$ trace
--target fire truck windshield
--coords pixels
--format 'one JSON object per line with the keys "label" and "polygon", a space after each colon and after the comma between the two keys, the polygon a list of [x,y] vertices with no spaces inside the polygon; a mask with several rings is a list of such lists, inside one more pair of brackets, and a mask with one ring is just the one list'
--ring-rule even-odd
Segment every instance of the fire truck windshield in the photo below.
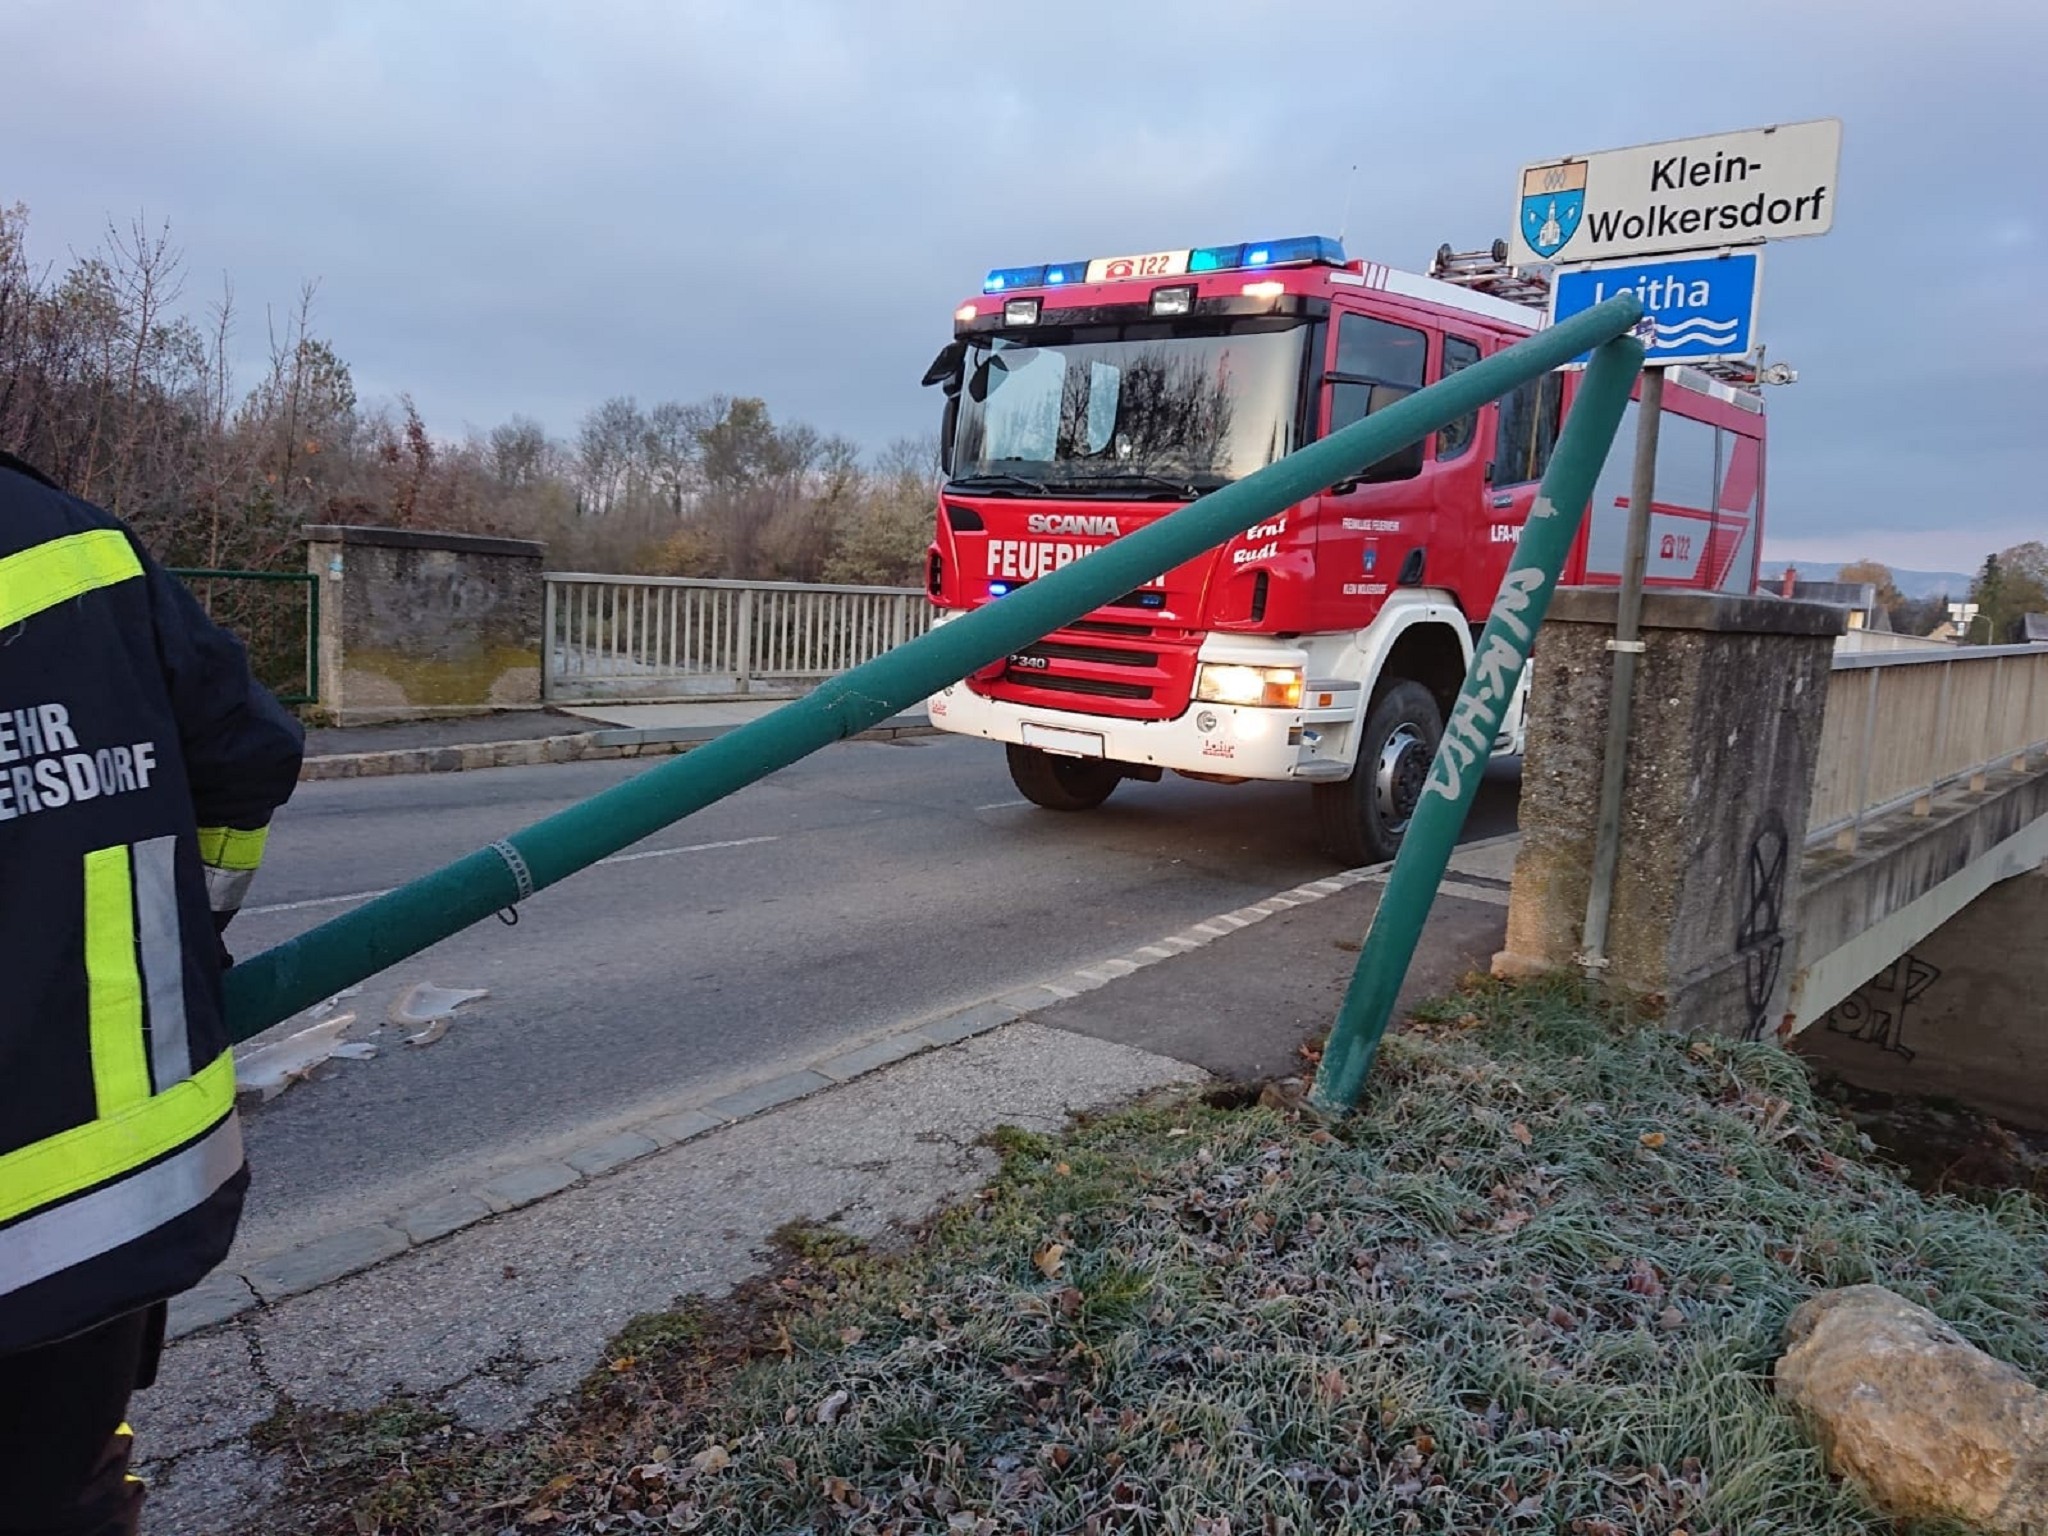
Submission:
{"label": "fire truck windshield", "polygon": [[1305,325],[1292,319],[1265,318],[1224,326],[1211,322],[1199,331],[1160,323],[1061,328],[976,339],[966,351],[952,466],[953,482],[992,481],[1009,491],[1129,497],[1192,495],[1248,474],[1289,452],[1295,444]]}

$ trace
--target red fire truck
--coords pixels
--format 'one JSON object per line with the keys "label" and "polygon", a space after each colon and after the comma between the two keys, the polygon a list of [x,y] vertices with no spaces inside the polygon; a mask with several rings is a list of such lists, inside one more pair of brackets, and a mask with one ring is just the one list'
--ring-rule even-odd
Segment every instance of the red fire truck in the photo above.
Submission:
{"label": "red fire truck", "polygon": [[[1352,864],[1391,858],[1411,817],[1440,734],[1551,452],[1578,374],[1554,372],[931,698],[935,727],[1004,743],[1017,789],[1043,808],[1091,810],[1126,779],[1289,780],[1310,784],[1320,834],[1330,854]],[[1543,325],[1543,281],[1502,265],[1503,249],[1463,255],[1440,249],[1427,277],[1346,258],[1336,239],[1305,237],[996,270],[955,314],[954,336],[924,379],[944,389],[944,483],[927,575],[939,622],[996,599],[1198,497],[1507,346]],[[1764,418],[1756,389],[1690,368],[1668,372],[1647,576],[1649,586],[1754,591],[1762,514]],[[1617,583],[1626,531],[1629,453],[1611,454],[1563,580]],[[1495,752],[1520,753],[1524,699],[1518,694]]]}

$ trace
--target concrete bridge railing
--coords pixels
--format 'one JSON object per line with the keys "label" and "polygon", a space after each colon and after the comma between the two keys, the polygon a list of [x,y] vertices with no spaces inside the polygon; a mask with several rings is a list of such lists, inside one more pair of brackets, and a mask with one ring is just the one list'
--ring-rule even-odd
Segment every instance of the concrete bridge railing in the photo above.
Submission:
{"label": "concrete bridge railing", "polygon": [[927,631],[931,609],[921,589],[566,573],[545,574],[543,697],[552,700],[633,699],[740,694],[808,686],[856,667]]}
{"label": "concrete bridge railing", "polygon": [[2048,752],[2048,647],[2010,646],[1951,650],[1837,654],[1834,661],[1816,764],[1806,843],[1856,851],[1866,824],[1910,807],[1916,816],[1927,817],[1941,792],[1959,786],[1983,793],[1993,772],[2006,768],[2021,771]]}

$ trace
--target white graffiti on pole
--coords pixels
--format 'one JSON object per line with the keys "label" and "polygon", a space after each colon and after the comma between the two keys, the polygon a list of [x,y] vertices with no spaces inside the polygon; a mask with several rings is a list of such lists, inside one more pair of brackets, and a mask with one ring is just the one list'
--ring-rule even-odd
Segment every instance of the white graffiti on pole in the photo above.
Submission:
{"label": "white graffiti on pole", "polygon": [[1541,263],[1573,264],[1661,252],[1698,250],[1827,233],[1833,221],[1841,136],[1840,120],[1826,119],[1614,150],[1527,166],[1522,171],[1510,258],[1517,266]]}

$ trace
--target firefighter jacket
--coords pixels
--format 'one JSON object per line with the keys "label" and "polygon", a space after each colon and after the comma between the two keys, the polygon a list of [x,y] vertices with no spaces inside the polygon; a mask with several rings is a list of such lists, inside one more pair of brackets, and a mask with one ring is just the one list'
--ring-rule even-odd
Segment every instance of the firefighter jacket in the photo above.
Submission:
{"label": "firefighter jacket", "polygon": [[0,453],[0,969],[0,1355],[57,1340],[191,1287],[226,1254],[247,1184],[222,1007],[220,925],[239,903],[258,863],[271,814],[293,790],[303,746],[300,726],[251,678],[242,646],[210,622],[184,588],[147,558],[123,525]]}

